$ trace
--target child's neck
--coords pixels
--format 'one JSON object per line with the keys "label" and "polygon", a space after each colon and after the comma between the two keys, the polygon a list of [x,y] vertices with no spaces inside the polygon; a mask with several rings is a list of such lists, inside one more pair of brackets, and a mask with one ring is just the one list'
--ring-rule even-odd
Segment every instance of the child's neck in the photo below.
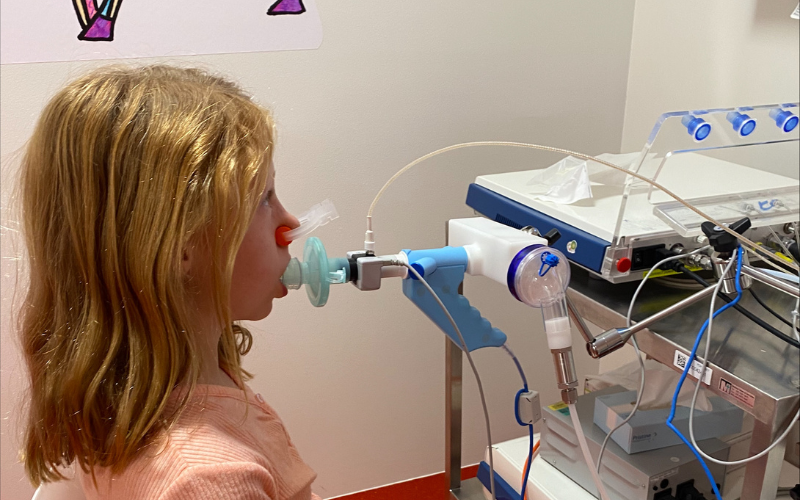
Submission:
{"label": "child's neck", "polygon": [[214,385],[239,389],[240,388],[234,381],[228,373],[218,366],[216,370],[208,370],[201,372],[200,376],[198,379],[198,384],[205,385]]}

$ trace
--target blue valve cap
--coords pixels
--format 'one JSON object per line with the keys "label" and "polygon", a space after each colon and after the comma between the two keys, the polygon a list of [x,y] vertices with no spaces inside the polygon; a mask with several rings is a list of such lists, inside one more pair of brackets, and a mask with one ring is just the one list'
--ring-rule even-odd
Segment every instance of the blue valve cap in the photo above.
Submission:
{"label": "blue valve cap", "polygon": [[701,118],[696,117],[693,115],[685,115],[682,119],[682,124],[686,127],[689,134],[692,135],[695,141],[700,142],[707,138],[710,134],[711,130],[711,124],[706,122]]}
{"label": "blue valve cap", "polygon": [[[432,258],[428,257],[423,257],[412,263],[411,267],[415,269],[423,278],[428,275],[432,273],[436,270],[437,266],[436,260]],[[411,276],[412,279],[418,279],[412,273]]]}
{"label": "blue valve cap", "polygon": [[769,116],[775,120],[777,126],[781,128],[786,133],[790,132],[796,128],[800,119],[790,111],[779,108],[771,109]]}
{"label": "blue valve cap", "polygon": [[727,113],[726,119],[732,124],[734,131],[742,137],[745,137],[751,134],[756,128],[756,121],[749,116],[749,115],[734,111]]}

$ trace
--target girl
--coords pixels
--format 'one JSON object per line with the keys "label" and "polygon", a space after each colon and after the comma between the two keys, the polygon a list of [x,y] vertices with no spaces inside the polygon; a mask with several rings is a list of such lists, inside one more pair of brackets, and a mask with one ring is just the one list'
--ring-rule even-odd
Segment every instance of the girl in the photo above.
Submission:
{"label": "girl", "polygon": [[273,300],[287,294],[279,279],[290,259],[287,248],[276,245],[275,229],[300,225],[276,198],[272,162],[275,135],[272,117],[233,84],[199,70],[154,66],[142,68],[102,68],[74,81],[56,95],[46,107],[28,144],[21,168],[22,221],[30,269],[30,284],[20,316],[20,332],[31,390],[25,438],[25,468],[34,485],[64,479],[58,468],[74,465],[88,499],[230,499],[265,500],[318,498],[309,490],[316,473],[303,463],[276,413],[243,382],[251,377],[240,365],[252,342],[251,334],[233,321],[262,319],[270,313]]}

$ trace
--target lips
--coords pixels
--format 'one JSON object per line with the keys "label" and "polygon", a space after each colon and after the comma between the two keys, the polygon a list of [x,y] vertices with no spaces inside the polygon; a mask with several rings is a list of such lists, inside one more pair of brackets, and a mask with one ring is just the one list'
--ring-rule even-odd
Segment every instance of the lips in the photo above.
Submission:
{"label": "lips", "polygon": [[286,285],[281,284],[281,293],[280,298],[282,298],[288,295],[288,289],[284,286]]}

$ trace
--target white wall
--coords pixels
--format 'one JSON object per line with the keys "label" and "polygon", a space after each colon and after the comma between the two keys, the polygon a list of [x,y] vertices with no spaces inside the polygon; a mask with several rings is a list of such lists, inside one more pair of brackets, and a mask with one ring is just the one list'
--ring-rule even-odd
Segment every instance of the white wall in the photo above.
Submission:
{"label": "white wall", "polygon": [[[800,24],[789,16],[797,4],[797,0],[709,0],[705,1],[679,0],[667,2],[640,0],[636,2],[622,144],[622,151],[640,151],[660,114],[670,111],[792,102],[797,102],[800,92]],[[797,162],[792,170],[784,173],[797,176]],[[784,151],[797,153],[797,144]]]}
{"label": "white wall", "polygon": [[[458,142],[488,139],[528,141],[576,149],[588,153],[617,152],[621,142],[633,12],[633,0],[609,2],[460,2],[339,0],[319,3],[325,38],[320,50],[183,58],[180,63],[200,64],[233,76],[274,111],[279,125],[278,192],[287,207],[298,212],[327,197],[337,205],[341,218],[317,232],[333,255],[360,248],[368,205],[385,180],[406,163],[435,149]],[[252,326],[256,344],[245,365],[257,375],[251,386],[279,410],[305,460],[320,474],[314,489],[325,498],[444,470],[444,336],[400,294],[400,282],[387,282],[380,291],[365,294],[348,285],[333,290],[328,306],[313,310],[301,290],[282,300],[269,318]],[[28,497],[31,493],[16,462],[18,445],[16,423],[23,380],[10,319],[18,245],[6,210],[18,162],[14,155],[29,135],[42,106],[58,87],[95,63],[54,63],[2,67],[2,189],[3,229],[2,313],[2,500]],[[443,245],[446,219],[473,215],[464,203],[467,185],[477,175],[552,163],[558,158],[528,151],[464,150],[429,161],[399,180],[376,207],[375,224],[379,253]],[[514,301],[500,286],[478,278],[466,280],[465,294],[497,326],[504,329],[545,404],[559,399],[538,313]],[[489,398],[495,442],[525,434],[512,417],[512,398],[521,383],[511,363],[499,349],[474,354]],[[464,465],[479,461],[485,444],[483,422],[473,378],[465,366]],[[575,354],[581,376],[598,368],[579,347]]]}

